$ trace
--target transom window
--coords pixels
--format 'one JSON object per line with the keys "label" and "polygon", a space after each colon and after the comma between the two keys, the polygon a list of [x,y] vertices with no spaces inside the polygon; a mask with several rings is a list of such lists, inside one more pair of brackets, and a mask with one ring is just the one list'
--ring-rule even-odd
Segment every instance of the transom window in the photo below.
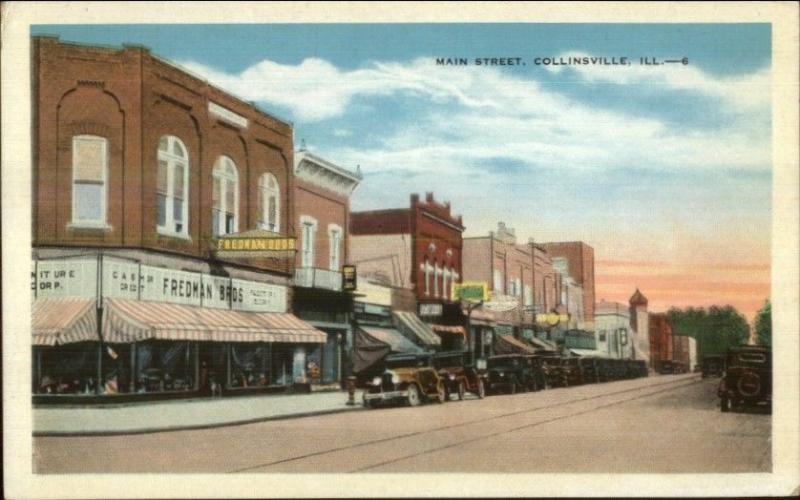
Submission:
{"label": "transom window", "polygon": [[216,236],[238,232],[238,207],[239,203],[238,170],[232,159],[226,156],[221,156],[215,164],[213,171],[212,202],[212,234]]}
{"label": "transom window", "polygon": [[188,235],[188,191],[189,169],[188,155],[185,147],[178,137],[170,136],[162,136],[159,141],[158,150],[157,195],[157,228],[159,233],[185,236]]}
{"label": "transom window", "polygon": [[258,215],[260,228],[275,232],[280,232],[280,191],[278,182],[275,176],[267,173],[262,175],[259,179],[259,194],[258,198],[259,206]]}
{"label": "transom window", "polygon": [[73,136],[72,147],[73,182],[72,203],[72,224],[83,226],[104,226],[106,222],[106,195],[108,156],[107,140],[102,137],[86,135]]}

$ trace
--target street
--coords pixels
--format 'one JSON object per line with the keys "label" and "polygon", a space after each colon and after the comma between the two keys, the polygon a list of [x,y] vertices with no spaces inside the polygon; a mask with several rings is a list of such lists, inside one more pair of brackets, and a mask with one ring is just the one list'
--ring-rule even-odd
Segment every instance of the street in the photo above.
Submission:
{"label": "street", "polygon": [[284,472],[321,473],[346,472],[599,472],[630,473],[766,472],[771,470],[770,416],[761,412],[720,413],[715,389],[719,379],[690,376],[662,376],[513,395],[502,395],[415,407],[395,407],[210,429],[121,436],[91,437],[34,437],[34,460],[36,473],[132,472],[235,473]]}

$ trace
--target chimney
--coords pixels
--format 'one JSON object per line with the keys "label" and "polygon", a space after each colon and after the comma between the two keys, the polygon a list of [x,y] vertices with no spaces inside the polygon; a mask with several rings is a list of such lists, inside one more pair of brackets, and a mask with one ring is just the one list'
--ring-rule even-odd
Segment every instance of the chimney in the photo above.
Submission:
{"label": "chimney", "polygon": [[416,193],[412,193],[410,196],[410,201],[412,206],[418,204],[419,202],[419,195]]}
{"label": "chimney", "polygon": [[433,194],[433,192],[426,192],[426,202],[429,203],[433,203],[434,199]]}

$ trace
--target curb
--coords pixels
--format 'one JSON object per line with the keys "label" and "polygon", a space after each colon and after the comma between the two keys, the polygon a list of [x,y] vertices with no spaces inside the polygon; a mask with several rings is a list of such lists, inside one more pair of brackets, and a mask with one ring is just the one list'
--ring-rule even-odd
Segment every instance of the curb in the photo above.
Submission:
{"label": "curb", "polygon": [[222,422],[181,426],[156,427],[126,430],[90,431],[32,431],[32,437],[93,437],[131,435],[208,429],[244,425],[268,421],[292,419],[309,417],[364,410],[363,406],[357,405],[350,407],[299,413],[295,413]]}

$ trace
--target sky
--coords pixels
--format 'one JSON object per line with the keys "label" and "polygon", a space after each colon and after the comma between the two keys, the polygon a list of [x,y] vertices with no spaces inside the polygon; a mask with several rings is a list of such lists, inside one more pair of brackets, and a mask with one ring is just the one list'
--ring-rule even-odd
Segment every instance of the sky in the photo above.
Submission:
{"label": "sky", "polygon": [[[514,228],[519,241],[584,241],[596,250],[596,298],[625,303],[637,287],[649,298],[651,310],[729,303],[751,319],[770,294],[771,162],[771,33],[769,24],[265,24],[259,25],[106,25],[34,26],[31,33],[57,35],[64,41],[107,45],[138,44],[294,125],[297,145],[303,140],[309,150],[343,167],[360,169],[365,177],[351,199],[354,211],[408,206],[410,193],[434,192],[436,199],[450,201],[454,212],[463,215],[467,236],[485,235],[501,221]],[[630,65],[536,65],[536,58],[627,57]],[[521,58],[522,66],[475,66],[474,58]],[[468,66],[439,66],[436,58],[468,58]],[[687,59],[687,64],[640,65],[640,57],[658,61]]]}

